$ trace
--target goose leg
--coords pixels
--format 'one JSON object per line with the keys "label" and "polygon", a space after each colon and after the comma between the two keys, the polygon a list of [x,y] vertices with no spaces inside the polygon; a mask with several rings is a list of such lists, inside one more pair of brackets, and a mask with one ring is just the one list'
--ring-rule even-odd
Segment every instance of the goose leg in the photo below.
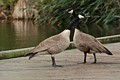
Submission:
{"label": "goose leg", "polygon": [[84,62],[82,63],[86,63],[87,52],[86,54],[84,51]]}
{"label": "goose leg", "polygon": [[94,58],[94,62],[93,63],[95,64],[97,60],[96,58],[96,54],[94,52],[93,54]]}
{"label": "goose leg", "polygon": [[[83,61],[82,63],[87,63],[86,62],[87,53],[85,53],[84,51],[84,62]],[[77,64],[81,64],[81,63],[81,62],[78,62]]]}
{"label": "goose leg", "polygon": [[52,66],[55,67],[62,67],[62,65],[56,65],[55,58],[54,56],[51,56],[52,62]]}

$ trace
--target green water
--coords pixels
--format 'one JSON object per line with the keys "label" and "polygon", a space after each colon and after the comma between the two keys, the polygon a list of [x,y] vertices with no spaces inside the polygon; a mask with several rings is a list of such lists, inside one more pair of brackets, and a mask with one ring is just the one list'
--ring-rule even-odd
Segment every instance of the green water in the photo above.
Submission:
{"label": "green water", "polygon": [[[0,51],[7,50],[22,48],[31,47],[36,46],[38,43],[51,36],[57,34],[63,30],[64,30],[64,27],[61,28],[53,27],[48,26],[50,27],[39,26],[35,25],[32,21],[0,21]],[[99,37],[113,35],[120,34],[120,29],[119,25],[115,24],[117,25],[108,25],[100,26],[96,25],[82,26],[81,28],[83,32],[90,34],[96,37]],[[71,35],[71,39],[72,41],[72,37]],[[72,32],[73,34],[73,31]]]}

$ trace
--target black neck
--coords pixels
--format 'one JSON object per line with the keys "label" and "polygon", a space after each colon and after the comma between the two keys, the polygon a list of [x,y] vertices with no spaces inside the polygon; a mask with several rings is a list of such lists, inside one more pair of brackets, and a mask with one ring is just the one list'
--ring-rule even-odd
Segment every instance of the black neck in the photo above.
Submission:
{"label": "black neck", "polygon": [[72,14],[74,18],[77,18],[78,17],[77,12],[76,14],[74,10],[73,13],[74,14]]}
{"label": "black neck", "polygon": [[79,18],[77,14],[77,12],[76,14],[74,10],[73,15],[73,17],[77,19],[76,22],[76,27],[78,30],[82,30],[80,28]]}
{"label": "black neck", "polygon": [[80,29],[80,25],[79,21],[77,21],[77,25],[76,26],[78,27],[76,27],[78,30],[82,30]]}
{"label": "black neck", "polygon": [[69,30],[73,29],[72,28],[72,27],[77,20],[77,18],[73,19],[67,27],[66,29]]}

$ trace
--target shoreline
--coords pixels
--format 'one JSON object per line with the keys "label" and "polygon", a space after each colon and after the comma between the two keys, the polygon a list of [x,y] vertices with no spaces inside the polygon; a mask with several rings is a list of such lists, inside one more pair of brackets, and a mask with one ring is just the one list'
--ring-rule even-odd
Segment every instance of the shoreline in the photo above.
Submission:
{"label": "shoreline", "polygon": [[[13,58],[22,57],[26,54],[30,52],[30,50],[34,48],[35,47],[28,47],[30,48],[26,48],[16,49],[12,50],[0,51],[0,60],[4,59],[8,59]],[[98,39],[101,43],[105,44],[110,43],[114,43],[112,42],[116,43],[114,42],[120,42],[120,35],[112,35],[114,36],[110,36],[95,38]],[[66,49],[75,49],[75,47],[73,43],[74,42],[70,42],[70,46]]]}

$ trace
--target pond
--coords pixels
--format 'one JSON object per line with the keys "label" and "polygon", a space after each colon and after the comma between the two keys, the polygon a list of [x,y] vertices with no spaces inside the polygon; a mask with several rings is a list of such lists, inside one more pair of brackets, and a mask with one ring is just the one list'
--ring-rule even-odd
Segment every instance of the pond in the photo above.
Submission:
{"label": "pond", "polygon": [[[30,47],[36,46],[38,43],[51,36],[59,33],[63,30],[64,30],[64,27],[59,28],[55,27],[51,27],[39,26],[35,25],[33,21],[19,21],[16,20],[12,21],[0,21],[0,47],[0,51],[6,50],[10,50],[14,49]],[[103,25],[105,26],[91,25],[82,27],[82,31],[86,33],[90,34],[96,37],[100,37],[112,35],[120,34],[120,28],[117,24],[115,25]],[[72,41],[72,37],[71,35],[71,39]],[[73,34],[73,31],[72,32]]]}

